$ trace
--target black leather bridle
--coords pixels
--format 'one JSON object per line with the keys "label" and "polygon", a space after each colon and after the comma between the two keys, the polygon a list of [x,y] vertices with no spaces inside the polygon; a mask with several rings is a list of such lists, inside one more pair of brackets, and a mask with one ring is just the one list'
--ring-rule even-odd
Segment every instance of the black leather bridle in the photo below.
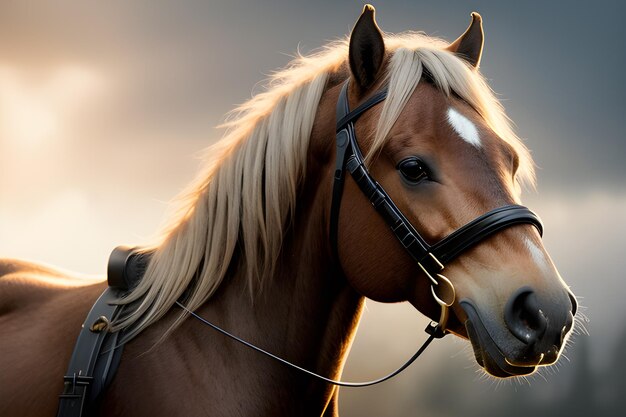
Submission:
{"label": "black leather bridle", "polygon": [[355,109],[350,112],[348,96],[348,80],[343,85],[338,99],[336,113],[337,120],[336,133],[336,165],[331,208],[330,235],[336,258],[339,259],[337,246],[339,215],[346,170],[350,173],[355,182],[390,228],[397,239],[430,280],[432,295],[441,307],[441,314],[438,325],[429,327],[429,333],[434,329],[441,334],[444,330],[448,315],[448,309],[454,301],[454,288],[451,282],[441,273],[446,265],[466,250],[492,235],[513,225],[528,224],[534,225],[542,236],[543,230],[542,222],[536,214],[524,206],[516,205],[506,205],[487,212],[468,223],[433,245],[429,245],[403,214],[382,187],[369,173],[357,141],[354,123],[369,109],[387,98],[387,88],[380,90]]}

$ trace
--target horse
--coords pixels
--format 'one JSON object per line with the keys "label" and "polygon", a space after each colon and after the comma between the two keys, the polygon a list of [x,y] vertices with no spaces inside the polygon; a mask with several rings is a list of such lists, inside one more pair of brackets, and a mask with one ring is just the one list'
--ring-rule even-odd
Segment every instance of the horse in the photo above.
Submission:
{"label": "horse", "polygon": [[[276,355],[327,378],[340,378],[367,297],[380,302],[407,302],[440,325],[440,330],[470,341],[478,364],[497,379],[528,375],[557,361],[572,331],[577,303],[542,244],[540,221],[520,205],[522,188],[535,184],[534,166],[528,150],[514,132],[502,108],[479,71],[484,39],[481,16],[474,12],[468,29],[452,43],[415,32],[384,34],[376,24],[374,7],[367,5],[347,38],[331,42],[311,55],[299,56],[287,67],[271,76],[267,88],[238,108],[225,123],[226,134],[210,151],[204,169],[178,200],[179,208],[157,241],[141,250],[151,255],[140,282],[114,302],[131,308],[107,326],[107,332],[123,332],[124,351],[115,376],[102,396],[97,412],[103,416],[221,416],[338,415],[338,388],[279,363],[209,329],[189,316],[191,312]],[[52,416],[56,409],[66,367],[85,316],[106,285],[104,281],[86,282],[58,269],[13,259],[0,260],[0,381],[0,415]],[[431,252],[417,260],[412,244],[434,248],[436,242],[465,235],[456,256],[443,263]],[[350,132],[348,163],[338,162],[348,143],[341,132]],[[350,114],[335,113],[343,97]],[[495,218],[512,213],[518,218],[501,223]],[[402,219],[390,229],[389,216]],[[349,116],[337,134],[340,116]],[[399,236],[400,222],[410,230]],[[486,223],[494,230],[480,234]]]}

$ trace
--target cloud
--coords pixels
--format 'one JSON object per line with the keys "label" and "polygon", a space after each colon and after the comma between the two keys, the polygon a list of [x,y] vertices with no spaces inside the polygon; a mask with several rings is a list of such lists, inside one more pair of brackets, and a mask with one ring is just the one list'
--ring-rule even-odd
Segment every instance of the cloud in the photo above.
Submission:
{"label": "cloud", "polygon": [[10,152],[12,147],[24,147],[30,150],[42,146],[45,142],[58,139],[66,133],[62,129],[72,124],[71,120],[78,117],[82,106],[87,102],[94,100],[94,96],[102,92],[104,85],[101,75],[93,69],[66,63],[48,70],[45,76],[33,77],[26,71],[7,65],[0,65],[0,139]]}
{"label": "cloud", "polygon": [[[305,52],[348,32],[360,10],[352,3],[335,4],[329,1],[300,3],[283,1],[273,2],[271,7],[251,2],[184,2],[175,6],[165,3],[89,3],[61,2],[32,9],[21,2],[5,3],[0,18],[0,45],[6,58],[37,68],[73,59],[100,70],[109,78],[110,103],[93,122],[95,132],[105,131],[92,140],[111,140],[132,135],[138,141],[157,136],[156,140],[184,140],[206,145],[218,136],[211,130],[233,106],[249,97],[254,85],[272,70],[285,64],[299,46]],[[626,30],[619,17],[626,11],[626,5],[619,3],[590,8],[557,2],[505,4],[493,1],[482,1],[473,6],[484,14],[487,37],[482,69],[502,98],[521,135],[525,137],[537,160],[541,184],[547,189],[569,188],[574,193],[578,187],[610,187],[623,189],[622,180],[626,175],[622,157],[626,152],[624,119],[626,86],[622,81],[626,58]],[[465,3],[435,4],[407,4],[403,2],[387,2],[378,6],[378,19],[386,30],[420,29],[452,40],[467,26],[469,9]],[[44,131],[54,128],[52,123],[41,123],[39,128]],[[584,32],[576,22],[585,21]]]}

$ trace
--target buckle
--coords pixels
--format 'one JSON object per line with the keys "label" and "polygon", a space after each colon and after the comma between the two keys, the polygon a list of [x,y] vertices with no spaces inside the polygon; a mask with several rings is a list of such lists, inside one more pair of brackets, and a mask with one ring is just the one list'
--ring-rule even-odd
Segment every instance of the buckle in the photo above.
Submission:
{"label": "buckle", "polygon": [[[433,322],[427,327],[426,331],[430,334],[436,337],[443,337],[438,334],[444,334],[449,313],[448,309],[454,302],[456,297],[455,288],[449,279],[440,273],[431,274],[428,269],[421,262],[417,262],[419,266],[431,282],[431,292],[434,299],[441,308],[439,323]],[[441,271],[444,269],[444,265],[429,251],[430,258],[426,257],[427,260]]]}
{"label": "buckle", "polygon": [[[93,381],[93,377],[83,375],[74,373],[73,375],[64,375],[64,388],[62,394],[59,395],[60,398],[77,398],[85,395],[85,389],[89,387]],[[76,392],[76,388],[84,388],[80,392]]]}
{"label": "buckle", "polygon": [[448,278],[441,274],[437,274],[438,281],[435,284],[431,284],[431,292],[434,298],[439,305],[443,307],[450,307],[454,303],[456,296],[455,289],[452,283]]}

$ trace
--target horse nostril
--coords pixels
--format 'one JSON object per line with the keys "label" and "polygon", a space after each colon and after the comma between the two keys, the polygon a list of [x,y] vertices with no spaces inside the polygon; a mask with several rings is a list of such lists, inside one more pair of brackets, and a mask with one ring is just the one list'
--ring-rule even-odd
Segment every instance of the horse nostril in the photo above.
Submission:
{"label": "horse nostril", "polygon": [[547,328],[547,318],[540,308],[535,294],[533,290],[527,287],[523,287],[516,291],[507,302],[504,313],[505,322],[512,334],[521,341],[527,344],[532,344],[538,341],[543,335]]}

